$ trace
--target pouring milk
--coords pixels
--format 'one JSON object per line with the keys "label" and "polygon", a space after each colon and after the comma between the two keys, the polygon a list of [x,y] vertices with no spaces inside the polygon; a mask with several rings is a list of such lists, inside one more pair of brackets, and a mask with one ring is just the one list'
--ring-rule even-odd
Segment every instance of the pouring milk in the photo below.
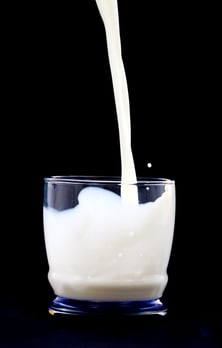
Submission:
{"label": "pouring milk", "polygon": [[137,183],[135,168],[131,148],[131,135],[129,102],[126,78],[121,53],[117,0],[96,0],[101,15],[104,22],[118,120],[122,169],[121,184],[122,189],[121,196],[107,190],[94,187],[88,187],[79,192],[78,205],[73,208],[62,211],[58,211],[50,207],[44,208],[44,227],[46,247],[49,266],[49,281],[56,295],[73,299],[115,301],[140,300],[156,299],[161,297],[167,283],[167,267],[170,254],[173,235],[175,208],[175,194],[173,185],[166,185],[165,191],[156,201],[142,204],[138,204],[138,196],[136,187],[127,183]]}

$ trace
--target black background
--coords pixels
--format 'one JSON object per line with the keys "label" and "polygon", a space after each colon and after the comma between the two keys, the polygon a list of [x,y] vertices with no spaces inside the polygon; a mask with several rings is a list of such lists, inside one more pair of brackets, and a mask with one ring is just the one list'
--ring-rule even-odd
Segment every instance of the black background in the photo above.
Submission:
{"label": "black background", "polygon": [[[47,279],[48,266],[45,251],[42,220],[43,178],[49,175],[121,175],[117,120],[103,24],[94,1],[86,0],[73,3],[52,3],[12,4],[3,10],[3,75],[1,136],[1,162],[2,222],[1,235],[1,311],[4,324],[0,348],[25,342],[27,322],[31,333],[27,338],[31,340],[39,336],[35,325],[40,326],[41,346],[49,346],[47,332],[51,332],[50,341],[58,328],[71,339],[66,341],[67,346],[89,346],[110,346],[136,346],[137,336],[132,337],[126,329],[120,341],[109,332],[92,336],[84,331],[79,321],[73,333],[69,326],[56,326],[48,320],[47,305],[53,294]],[[150,3],[119,0],[119,9],[122,49],[130,97],[132,133],[132,147],[138,176],[150,176],[167,177],[176,181],[177,204],[174,242],[168,271],[169,281],[165,294],[173,321],[166,324],[169,331],[168,340],[173,342],[177,329],[174,325],[180,319],[181,342],[194,327],[195,339],[212,340],[219,337],[221,298],[220,201],[221,192],[220,177],[220,146],[218,70],[217,9],[174,4]],[[157,334],[165,329],[162,322],[158,332],[158,324],[152,332],[153,345]],[[139,341],[138,347],[149,343],[146,336]],[[146,319],[142,320],[143,331],[147,326]],[[152,168],[147,167],[148,162],[152,162]]]}

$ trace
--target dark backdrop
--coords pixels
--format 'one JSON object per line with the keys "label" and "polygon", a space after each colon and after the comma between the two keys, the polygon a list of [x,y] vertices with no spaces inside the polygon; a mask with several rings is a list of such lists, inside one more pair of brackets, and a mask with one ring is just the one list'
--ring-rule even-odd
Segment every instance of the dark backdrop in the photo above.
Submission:
{"label": "dark backdrop", "polygon": [[[117,121],[103,24],[94,1],[76,1],[74,5],[59,3],[14,4],[4,11],[4,59],[3,69],[4,77],[2,97],[3,101],[2,136],[4,140],[1,147],[2,157],[2,205],[6,208],[2,216],[1,243],[1,299],[4,305],[10,304],[33,311],[37,310],[47,311],[47,304],[52,295],[47,279],[48,268],[44,244],[42,218],[43,188],[43,177],[49,175],[85,174],[90,175],[121,175]],[[165,293],[172,312],[194,317],[216,315],[220,306],[221,286],[219,282],[221,272],[220,239],[221,227],[220,218],[221,194],[219,169],[220,159],[219,113],[216,106],[219,93],[217,89],[217,43],[215,38],[217,23],[206,8],[195,8],[190,5],[150,4],[143,1],[119,1],[119,9],[123,56],[129,88],[132,130],[132,146],[138,176],[159,176],[176,180],[177,200],[175,235],[169,267],[169,282]],[[147,167],[148,162],[152,162],[152,168]]]}

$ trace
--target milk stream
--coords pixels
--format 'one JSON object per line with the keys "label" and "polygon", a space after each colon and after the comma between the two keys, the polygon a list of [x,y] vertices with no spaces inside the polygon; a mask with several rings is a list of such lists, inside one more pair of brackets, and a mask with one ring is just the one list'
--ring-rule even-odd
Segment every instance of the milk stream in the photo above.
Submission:
{"label": "milk stream", "polygon": [[97,5],[105,26],[106,38],[110,66],[113,85],[114,95],[117,114],[120,142],[121,164],[122,171],[121,178],[121,195],[123,200],[134,204],[138,203],[138,195],[136,186],[126,184],[136,183],[137,179],[131,146],[131,133],[130,108],[128,90],[126,76],[121,51],[121,45],[119,23],[118,7],[117,0],[96,0]]}

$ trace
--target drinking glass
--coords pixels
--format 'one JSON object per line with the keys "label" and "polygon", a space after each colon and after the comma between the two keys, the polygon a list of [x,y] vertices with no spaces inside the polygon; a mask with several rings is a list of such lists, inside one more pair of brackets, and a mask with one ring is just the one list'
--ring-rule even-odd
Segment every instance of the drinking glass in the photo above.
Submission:
{"label": "drinking glass", "polygon": [[[78,315],[111,314],[131,315],[146,314],[166,314],[167,309],[162,297],[168,281],[167,270],[171,252],[174,232],[175,210],[175,181],[164,178],[138,178],[136,182],[129,183],[121,182],[121,177],[65,176],[53,176],[44,178],[44,235],[49,269],[48,278],[55,295],[49,306],[49,313],[53,315],[57,313]],[[127,194],[133,191],[136,198],[133,202],[127,199]]]}

